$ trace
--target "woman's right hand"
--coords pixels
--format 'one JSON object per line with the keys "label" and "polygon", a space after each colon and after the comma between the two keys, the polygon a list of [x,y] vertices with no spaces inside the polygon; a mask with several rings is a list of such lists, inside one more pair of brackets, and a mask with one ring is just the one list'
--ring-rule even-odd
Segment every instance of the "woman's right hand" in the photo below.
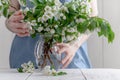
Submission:
{"label": "woman's right hand", "polygon": [[6,24],[7,28],[18,36],[21,37],[29,36],[29,29],[27,28],[27,24],[24,22],[22,22],[20,21],[24,19],[24,16],[21,11],[16,11],[12,16],[11,15],[9,19],[7,19]]}

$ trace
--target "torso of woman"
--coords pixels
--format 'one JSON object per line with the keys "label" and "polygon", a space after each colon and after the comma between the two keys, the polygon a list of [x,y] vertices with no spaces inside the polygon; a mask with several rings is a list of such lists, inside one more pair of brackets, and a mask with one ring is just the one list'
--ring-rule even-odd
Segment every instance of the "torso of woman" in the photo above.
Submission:
{"label": "torso of woman", "polygon": [[[10,60],[9,64],[10,62],[10,68],[19,68],[22,66],[20,65],[29,61],[32,61],[35,65],[36,68],[36,60],[34,55],[34,51],[35,45],[38,40],[40,37],[38,36],[34,37],[36,38],[32,38],[29,36],[25,37],[21,37],[15,36],[14,40],[13,40],[11,48],[9,62]],[[87,43],[85,43],[87,42],[83,43],[77,51],[72,61],[68,66],[67,68],[91,68],[91,66],[88,55],[87,50]],[[32,6],[29,1],[30,0],[27,0],[27,5],[28,7],[32,7]],[[66,0],[68,1],[70,0]]]}

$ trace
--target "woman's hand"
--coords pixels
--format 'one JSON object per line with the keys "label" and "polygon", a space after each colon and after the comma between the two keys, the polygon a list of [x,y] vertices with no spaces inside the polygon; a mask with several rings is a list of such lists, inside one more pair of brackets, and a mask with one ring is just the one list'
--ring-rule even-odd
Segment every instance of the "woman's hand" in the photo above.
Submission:
{"label": "woman's hand", "polygon": [[62,69],[63,68],[65,68],[69,65],[73,58],[78,48],[73,45],[72,45],[65,43],[57,43],[56,46],[59,47],[57,51],[59,54],[65,53],[66,54],[64,60],[63,58],[61,62],[63,65]]}
{"label": "woman's hand", "polygon": [[23,22],[20,21],[24,19],[24,16],[21,11],[16,11],[10,18],[6,20],[6,25],[8,29],[14,33],[16,33],[16,35],[18,35],[20,37],[24,37],[29,35],[29,29],[27,28],[27,24]]}

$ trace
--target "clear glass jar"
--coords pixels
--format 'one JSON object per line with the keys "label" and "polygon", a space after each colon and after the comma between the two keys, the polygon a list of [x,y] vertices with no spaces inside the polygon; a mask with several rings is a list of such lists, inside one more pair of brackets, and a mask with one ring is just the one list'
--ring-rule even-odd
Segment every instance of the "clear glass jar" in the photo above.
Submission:
{"label": "clear glass jar", "polygon": [[44,67],[49,65],[49,66],[53,67],[57,70],[60,69],[61,65],[61,55],[59,54],[57,54],[57,47],[53,45],[53,42],[52,37],[50,40],[46,41],[45,42],[45,37],[40,37],[36,44],[34,52],[36,60],[37,65],[40,70],[42,70]]}

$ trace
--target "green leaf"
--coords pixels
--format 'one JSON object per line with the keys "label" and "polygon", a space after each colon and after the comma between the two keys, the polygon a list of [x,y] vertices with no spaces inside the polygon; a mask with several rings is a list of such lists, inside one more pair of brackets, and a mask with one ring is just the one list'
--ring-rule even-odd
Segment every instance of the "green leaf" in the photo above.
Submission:
{"label": "green leaf", "polygon": [[18,68],[17,70],[18,72],[23,73],[23,68]]}
{"label": "green leaf", "polygon": [[89,19],[89,23],[88,28],[90,31],[94,31],[99,25],[96,19],[96,18],[93,17]]}
{"label": "green leaf", "polygon": [[55,69],[55,67],[56,66],[52,65],[50,66],[50,70]]}
{"label": "green leaf", "polygon": [[36,33],[30,35],[32,36],[30,37],[35,38],[36,37]]}
{"label": "green leaf", "polygon": [[77,29],[80,33],[85,33],[87,31],[88,27],[89,21],[85,21],[82,23],[78,24]]}
{"label": "green leaf", "polygon": [[8,6],[5,6],[3,9],[3,15],[4,17],[8,17]]}
{"label": "green leaf", "polygon": [[115,35],[111,28],[111,26],[108,21],[105,20],[101,18],[97,18],[96,16],[96,21],[98,22],[100,31],[98,33],[99,36],[103,36],[102,35],[108,39],[108,42],[112,42],[114,39]]}
{"label": "green leaf", "polygon": [[62,42],[62,35],[58,35],[58,34],[54,36],[54,40],[58,42]]}
{"label": "green leaf", "polygon": [[41,4],[39,4],[39,5],[35,7],[35,12],[33,13],[34,17],[39,17],[43,16],[44,12],[44,8],[45,6]]}
{"label": "green leaf", "polygon": [[32,12],[30,11],[29,10],[24,18],[24,20],[26,20],[31,21],[35,19]]}
{"label": "green leaf", "polygon": [[56,74],[61,76],[62,75],[66,75],[68,73],[64,72],[59,72]]}
{"label": "green leaf", "polygon": [[62,31],[62,29],[63,28],[59,27],[55,30],[56,34],[61,35]]}
{"label": "green leaf", "polygon": [[2,6],[0,6],[0,13],[2,9]]}

